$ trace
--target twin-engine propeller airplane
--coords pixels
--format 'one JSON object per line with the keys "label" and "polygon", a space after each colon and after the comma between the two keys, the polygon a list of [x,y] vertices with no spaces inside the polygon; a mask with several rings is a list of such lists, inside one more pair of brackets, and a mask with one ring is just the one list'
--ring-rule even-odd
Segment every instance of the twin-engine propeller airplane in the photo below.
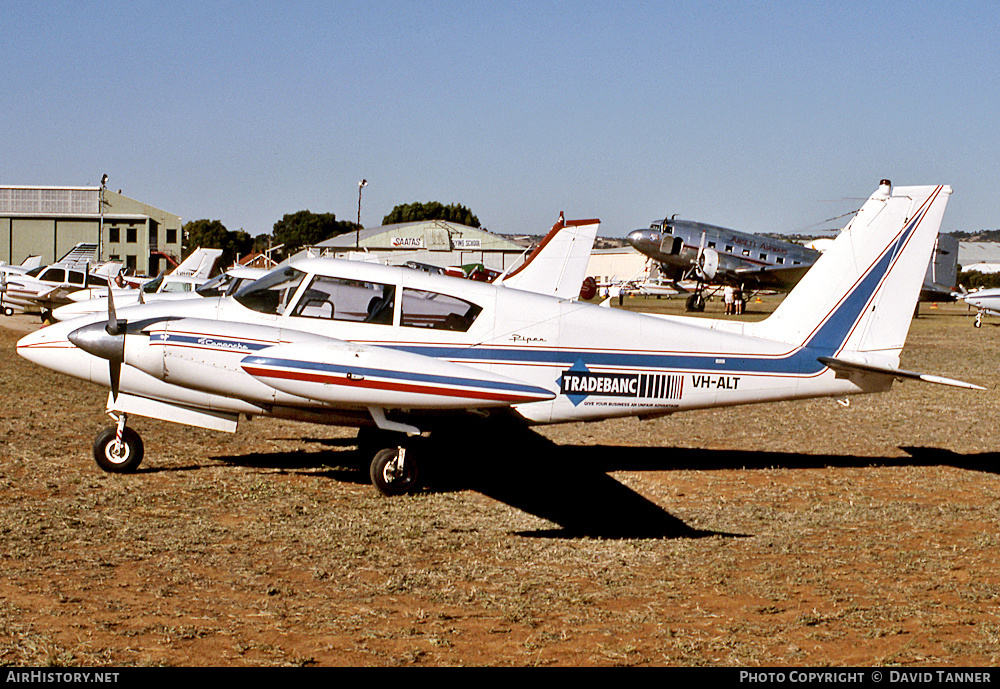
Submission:
{"label": "twin-engine propeller airplane", "polygon": [[[652,223],[649,228],[632,231],[626,238],[631,247],[655,261],[660,279],[644,286],[647,293],[676,293],[686,291],[679,286],[681,280],[694,281],[697,287],[686,299],[687,311],[703,311],[705,307],[704,289],[708,285],[728,284],[753,291],[762,289],[784,291],[793,288],[823,253],[817,242],[805,245],[686,220],[668,218]],[[919,300],[929,302],[955,301],[956,295],[958,240],[950,235],[938,235]],[[825,239],[820,242],[824,246],[830,245],[833,239]]]}
{"label": "twin-engine propeller airplane", "polygon": [[913,379],[979,389],[976,385],[899,369],[899,360],[920,286],[950,192],[947,186],[891,187],[885,180],[834,243],[767,320],[755,323],[647,315],[485,283],[376,264],[313,258],[278,268],[230,297],[133,306],[116,312],[110,301],[107,317],[85,317],[42,328],[19,341],[18,353],[43,366],[111,388],[107,409],[117,423],[99,434],[94,445],[95,460],[111,472],[134,471],[143,457],[143,442],[125,421],[133,414],[233,432],[241,416],[260,415],[359,427],[359,446],[370,449],[372,483],[385,494],[407,493],[418,486],[418,465],[445,447],[441,442],[472,418],[513,416],[526,425],[586,421],[628,416],[653,417],[690,409],[888,391],[895,379]]}
{"label": "twin-engine propeller airplane", "polygon": [[627,235],[626,240],[636,250],[657,262],[660,274],[675,285],[682,280],[695,280],[699,288],[687,298],[687,311],[703,311],[705,306],[703,291],[705,285],[727,283],[753,290],[766,289],[788,290],[796,284],[821,255],[820,251],[798,244],[692,221],[668,218],[652,223],[649,228],[636,230]]}

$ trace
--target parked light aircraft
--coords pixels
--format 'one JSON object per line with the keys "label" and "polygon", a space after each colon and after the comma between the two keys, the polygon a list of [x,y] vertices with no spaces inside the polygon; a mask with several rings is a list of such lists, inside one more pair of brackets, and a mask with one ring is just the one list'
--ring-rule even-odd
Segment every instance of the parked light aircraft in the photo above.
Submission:
{"label": "parked light aircraft", "polygon": [[968,304],[976,308],[977,312],[974,323],[975,328],[981,327],[982,321],[984,315],[1000,315],[1000,288],[990,288],[986,289],[982,289],[962,295],[962,299]]}
{"label": "parked light aircraft", "polygon": [[6,292],[7,282],[10,277],[19,277],[25,275],[28,271],[41,266],[41,257],[37,255],[26,257],[24,261],[19,265],[10,265],[0,262],[0,307],[5,316],[11,316],[18,310],[12,305],[4,304],[4,296]]}
{"label": "parked light aircraft", "polygon": [[505,287],[395,267],[323,258],[290,262],[229,297],[127,307],[116,312],[110,299],[107,316],[84,317],[42,328],[18,341],[18,354],[45,367],[111,388],[106,406],[117,423],[101,432],[94,442],[94,459],[108,472],[134,471],[144,454],[142,439],[126,422],[131,414],[233,432],[242,416],[258,415],[359,427],[359,447],[367,447],[373,484],[387,495],[407,492],[418,486],[418,466],[460,426],[480,417],[514,418],[528,425],[586,421],[628,416],[653,417],[698,408],[888,391],[895,379],[911,379],[977,389],[973,384],[899,369],[899,359],[938,228],[951,190],[946,186],[896,187],[883,182],[829,249],[766,320],[753,323],[634,313]]}
{"label": "parked light aircraft", "polygon": [[[628,244],[658,263],[661,277],[657,284],[668,282],[679,291],[685,291],[677,284],[685,278],[696,280],[696,288],[687,301],[688,311],[703,311],[705,304],[702,288],[707,284],[729,284],[751,290],[770,289],[786,291],[797,283],[833,240],[825,239],[810,245],[803,245],[687,220],[665,219],[652,223],[650,228],[632,231],[627,237]],[[954,301],[956,295],[958,240],[949,235],[938,235],[919,301]]]}
{"label": "parked light aircraft", "polygon": [[121,263],[108,262],[94,267],[87,264],[77,267],[72,264],[58,263],[37,267],[19,275],[10,276],[6,274],[0,275],[0,301],[5,315],[12,315],[15,311],[39,313],[44,322],[50,318],[53,309],[70,302],[69,294],[93,285],[104,285],[121,270]]}
{"label": "parked light aircraft", "polygon": [[[184,276],[180,277],[175,276],[168,281],[164,281],[158,278],[145,283],[140,290],[123,290],[111,289],[114,302],[117,307],[156,301],[176,301],[198,297],[215,297],[233,294],[243,285],[264,276],[268,270],[236,266],[209,280]],[[61,321],[92,314],[108,313],[108,288],[105,287],[102,295],[100,287],[71,294],[72,303],[53,309],[52,318]],[[82,293],[101,294],[88,300],[79,300],[75,298]]]}
{"label": "parked light aircraft", "polygon": [[[79,243],[56,262],[47,266],[42,265],[39,256],[28,256],[20,266],[0,266],[0,305],[5,316],[10,316],[15,313],[36,308],[43,309],[47,306],[46,299],[51,296],[56,302],[71,290],[87,282],[85,275],[92,268],[91,264],[96,257],[97,244]],[[104,268],[106,274],[113,272],[110,268]],[[76,271],[67,276],[68,270]]]}
{"label": "parked light aircraft", "polygon": [[[191,292],[198,286],[209,280],[217,262],[222,253],[222,249],[207,249],[199,247],[171,272],[162,274],[154,278],[141,278],[129,277],[124,279],[122,284],[117,287],[114,292],[119,304],[138,301],[137,290],[141,289],[147,295],[160,292]],[[70,302],[82,302],[101,297],[106,297],[106,288],[94,286],[71,293],[67,297]]]}

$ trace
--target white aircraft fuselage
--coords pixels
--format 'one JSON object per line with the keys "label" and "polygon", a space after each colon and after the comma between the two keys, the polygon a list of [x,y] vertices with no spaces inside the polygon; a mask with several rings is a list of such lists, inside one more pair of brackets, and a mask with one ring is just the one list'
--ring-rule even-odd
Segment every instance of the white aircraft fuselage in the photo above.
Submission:
{"label": "white aircraft fuselage", "polygon": [[[948,187],[906,187],[891,195],[886,181],[823,257],[766,321],[752,323],[650,315],[606,308],[506,287],[381,265],[329,259],[307,259],[276,270],[232,296],[140,305],[103,315],[73,319],[39,330],[18,342],[18,353],[46,367],[111,388],[110,412],[132,413],[234,431],[240,414],[264,414],[316,422],[377,427],[384,431],[411,435],[445,428],[472,415],[508,408],[529,424],[587,421],[626,416],[656,416],[698,408],[886,391],[897,376],[975,387],[898,369],[899,356],[948,195]],[[371,468],[374,481],[390,484],[400,470],[395,458]],[[399,441],[398,461],[402,465],[405,441]]]}

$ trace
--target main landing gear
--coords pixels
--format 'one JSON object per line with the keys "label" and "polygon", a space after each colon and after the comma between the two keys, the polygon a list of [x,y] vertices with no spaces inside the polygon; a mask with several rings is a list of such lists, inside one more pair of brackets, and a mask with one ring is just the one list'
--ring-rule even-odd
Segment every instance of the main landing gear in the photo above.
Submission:
{"label": "main landing gear", "polygon": [[116,425],[106,428],[97,435],[93,448],[94,459],[104,471],[112,473],[130,473],[135,471],[141,462],[144,454],[143,441],[137,432],[126,426],[127,416],[123,413],[118,415],[111,415],[116,421]]}
{"label": "main landing gear", "polygon": [[373,486],[384,495],[395,496],[411,493],[419,487],[418,457],[422,448],[418,438],[409,438],[406,434],[367,428],[361,428],[358,434],[358,450],[364,460],[370,458],[369,473]]}
{"label": "main landing gear", "polygon": [[700,290],[687,298],[686,303],[686,310],[690,312],[703,312],[705,309],[706,301]]}

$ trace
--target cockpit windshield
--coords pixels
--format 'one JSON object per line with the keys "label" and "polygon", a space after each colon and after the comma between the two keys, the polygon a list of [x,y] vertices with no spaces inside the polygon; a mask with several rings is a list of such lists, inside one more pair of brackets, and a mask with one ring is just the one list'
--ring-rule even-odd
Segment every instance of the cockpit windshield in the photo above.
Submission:
{"label": "cockpit windshield", "polygon": [[157,277],[142,284],[141,288],[143,292],[147,294],[156,293],[163,281],[163,275]]}
{"label": "cockpit windshield", "polygon": [[232,276],[226,273],[222,273],[199,286],[195,290],[201,297],[214,297],[223,296],[227,291],[233,280]]}
{"label": "cockpit windshield", "polygon": [[240,289],[235,295],[235,299],[247,308],[266,314],[282,315],[290,300],[305,276],[305,272],[289,267],[275,270],[252,283]]}

